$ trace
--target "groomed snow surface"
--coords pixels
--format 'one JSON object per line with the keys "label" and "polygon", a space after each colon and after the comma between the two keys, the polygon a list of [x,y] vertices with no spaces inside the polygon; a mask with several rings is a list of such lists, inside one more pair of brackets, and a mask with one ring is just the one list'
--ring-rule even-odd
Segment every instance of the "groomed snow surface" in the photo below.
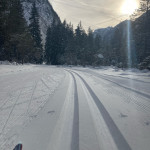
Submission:
{"label": "groomed snow surface", "polygon": [[117,68],[109,67],[91,68],[54,66],[38,65],[34,65],[28,64],[24,65],[10,64],[6,62],[0,64],[0,150],[12,150],[16,144],[21,142],[23,145],[23,150],[149,150],[150,146],[150,73],[148,70],[140,71],[136,69],[122,70]]}
{"label": "groomed snow surface", "polygon": [[33,119],[37,117],[38,113],[45,105],[51,98],[58,86],[62,81],[62,78],[63,80],[65,74],[60,70],[56,68],[43,66],[25,65],[17,65],[19,66],[11,65],[0,65],[0,134],[0,149],[3,150],[9,149],[13,149],[14,143],[16,138],[17,138],[19,131],[32,121]]}

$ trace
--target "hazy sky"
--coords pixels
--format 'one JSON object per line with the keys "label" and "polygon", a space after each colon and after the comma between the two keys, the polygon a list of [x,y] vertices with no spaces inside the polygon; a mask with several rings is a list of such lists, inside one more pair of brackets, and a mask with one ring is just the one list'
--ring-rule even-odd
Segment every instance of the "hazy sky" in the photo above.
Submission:
{"label": "hazy sky", "polygon": [[62,20],[66,19],[68,23],[69,22],[71,21],[75,28],[80,21],[81,19],[82,23],[83,26],[85,30],[86,29],[90,26],[93,29],[101,28],[109,26],[113,26],[122,21],[126,19],[128,15],[127,14],[123,14],[121,10],[122,10],[122,6],[124,5],[125,1],[130,1],[128,2],[135,1],[139,1],[137,0],[49,0],[53,7],[56,12],[57,12],[61,19]]}

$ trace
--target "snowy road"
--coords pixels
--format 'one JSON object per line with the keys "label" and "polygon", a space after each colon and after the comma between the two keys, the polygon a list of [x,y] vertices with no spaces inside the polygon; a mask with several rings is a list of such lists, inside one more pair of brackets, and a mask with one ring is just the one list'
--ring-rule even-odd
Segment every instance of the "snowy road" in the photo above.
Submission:
{"label": "snowy road", "polygon": [[149,74],[144,80],[144,76],[136,77],[136,75],[131,78],[129,77],[119,76],[94,69],[82,68],[70,68],[42,66],[23,66],[19,68],[17,66],[13,71],[12,66],[5,69],[2,67],[3,70],[0,76],[0,91],[1,95],[0,104],[0,128],[1,132],[0,136],[1,140],[0,141],[1,149],[3,150],[12,148],[14,144],[20,141],[23,143],[23,150],[93,150],[149,150],[150,146],[150,91],[150,81]]}

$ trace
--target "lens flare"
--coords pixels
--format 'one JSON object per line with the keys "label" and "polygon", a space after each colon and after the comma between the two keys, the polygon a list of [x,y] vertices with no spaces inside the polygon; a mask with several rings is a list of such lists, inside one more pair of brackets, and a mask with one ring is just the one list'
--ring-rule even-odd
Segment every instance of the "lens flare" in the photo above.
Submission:
{"label": "lens flare", "polygon": [[121,10],[122,14],[131,15],[138,7],[138,2],[135,0],[125,0],[121,8]]}
{"label": "lens flare", "polygon": [[128,65],[128,68],[131,68],[132,64],[131,55],[131,22],[129,19],[127,22],[127,49],[128,63],[127,61]]}

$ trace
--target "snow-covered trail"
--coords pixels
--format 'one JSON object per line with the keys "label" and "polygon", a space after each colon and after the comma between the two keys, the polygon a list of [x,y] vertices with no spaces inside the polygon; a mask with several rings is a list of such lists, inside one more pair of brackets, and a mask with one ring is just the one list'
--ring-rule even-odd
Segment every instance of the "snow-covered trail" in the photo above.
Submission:
{"label": "snow-covered trail", "polygon": [[[84,85],[82,84],[84,92],[86,96],[87,102],[88,100],[89,107],[91,110],[93,119],[95,123],[95,126],[97,130],[98,136],[100,140],[99,143],[101,143],[100,145],[103,145],[103,147],[101,146],[100,147],[105,150],[110,149],[116,149],[118,148],[120,150],[131,150],[131,149],[126,140],[123,136],[122,134],[107,111],[104,106],[88,84],[79,74],[76,74],[82,81],[84,84]],[[101,128],[101,130],[107,130],[104,132],[100,131],[100,126]],[[102,138],[101,134],[103,134],[103,138],[106,140],[102,140]],[[103,124],[103,128],[101,127]],[[108,143],[105,141],[109,141]]]}
{"label": "snow-covered trail", "polygon": [[[4,132],[1,134],[2,144],[1,149],[4,150],[9,148],[20,141],[23,143],[23,150],[85,150],[149,150],[150,144],[150,103],[149,94],[147,89],[150,87],[149,83],[133,79],[131,85],[129,85],[129,79],[127,78],[101,74],[93,70],[81,68],[80,69],[74,68],[51,67],[45,66],[36,66],[32,67],[28,67],[32,70],[23,70],[22,73],[8,73],[1,76],[0,79],[4,86],[0,86],[4,99],[2,97],[0,105],[1,106],[0,115],[2,121],[1,129]],[[14,83],[13,80],[10,85],[8,80],[10,80],[14,77]],[[15,85],[17,92],[13,92],[13,88]],[[31,89],[26,85],[32,85]],[[24,86],[28,88],[24,92]],[[16,80],[16,75],[19,80],[21,81]],[[43,99],[43,95],[47,95]],[[2,116],[6,114],[6,118]],[[132,87],[133,84],[137,86]],[[6,88],[4,91],[2,87]],[[23,78],[22,75],[26,75]]]}

